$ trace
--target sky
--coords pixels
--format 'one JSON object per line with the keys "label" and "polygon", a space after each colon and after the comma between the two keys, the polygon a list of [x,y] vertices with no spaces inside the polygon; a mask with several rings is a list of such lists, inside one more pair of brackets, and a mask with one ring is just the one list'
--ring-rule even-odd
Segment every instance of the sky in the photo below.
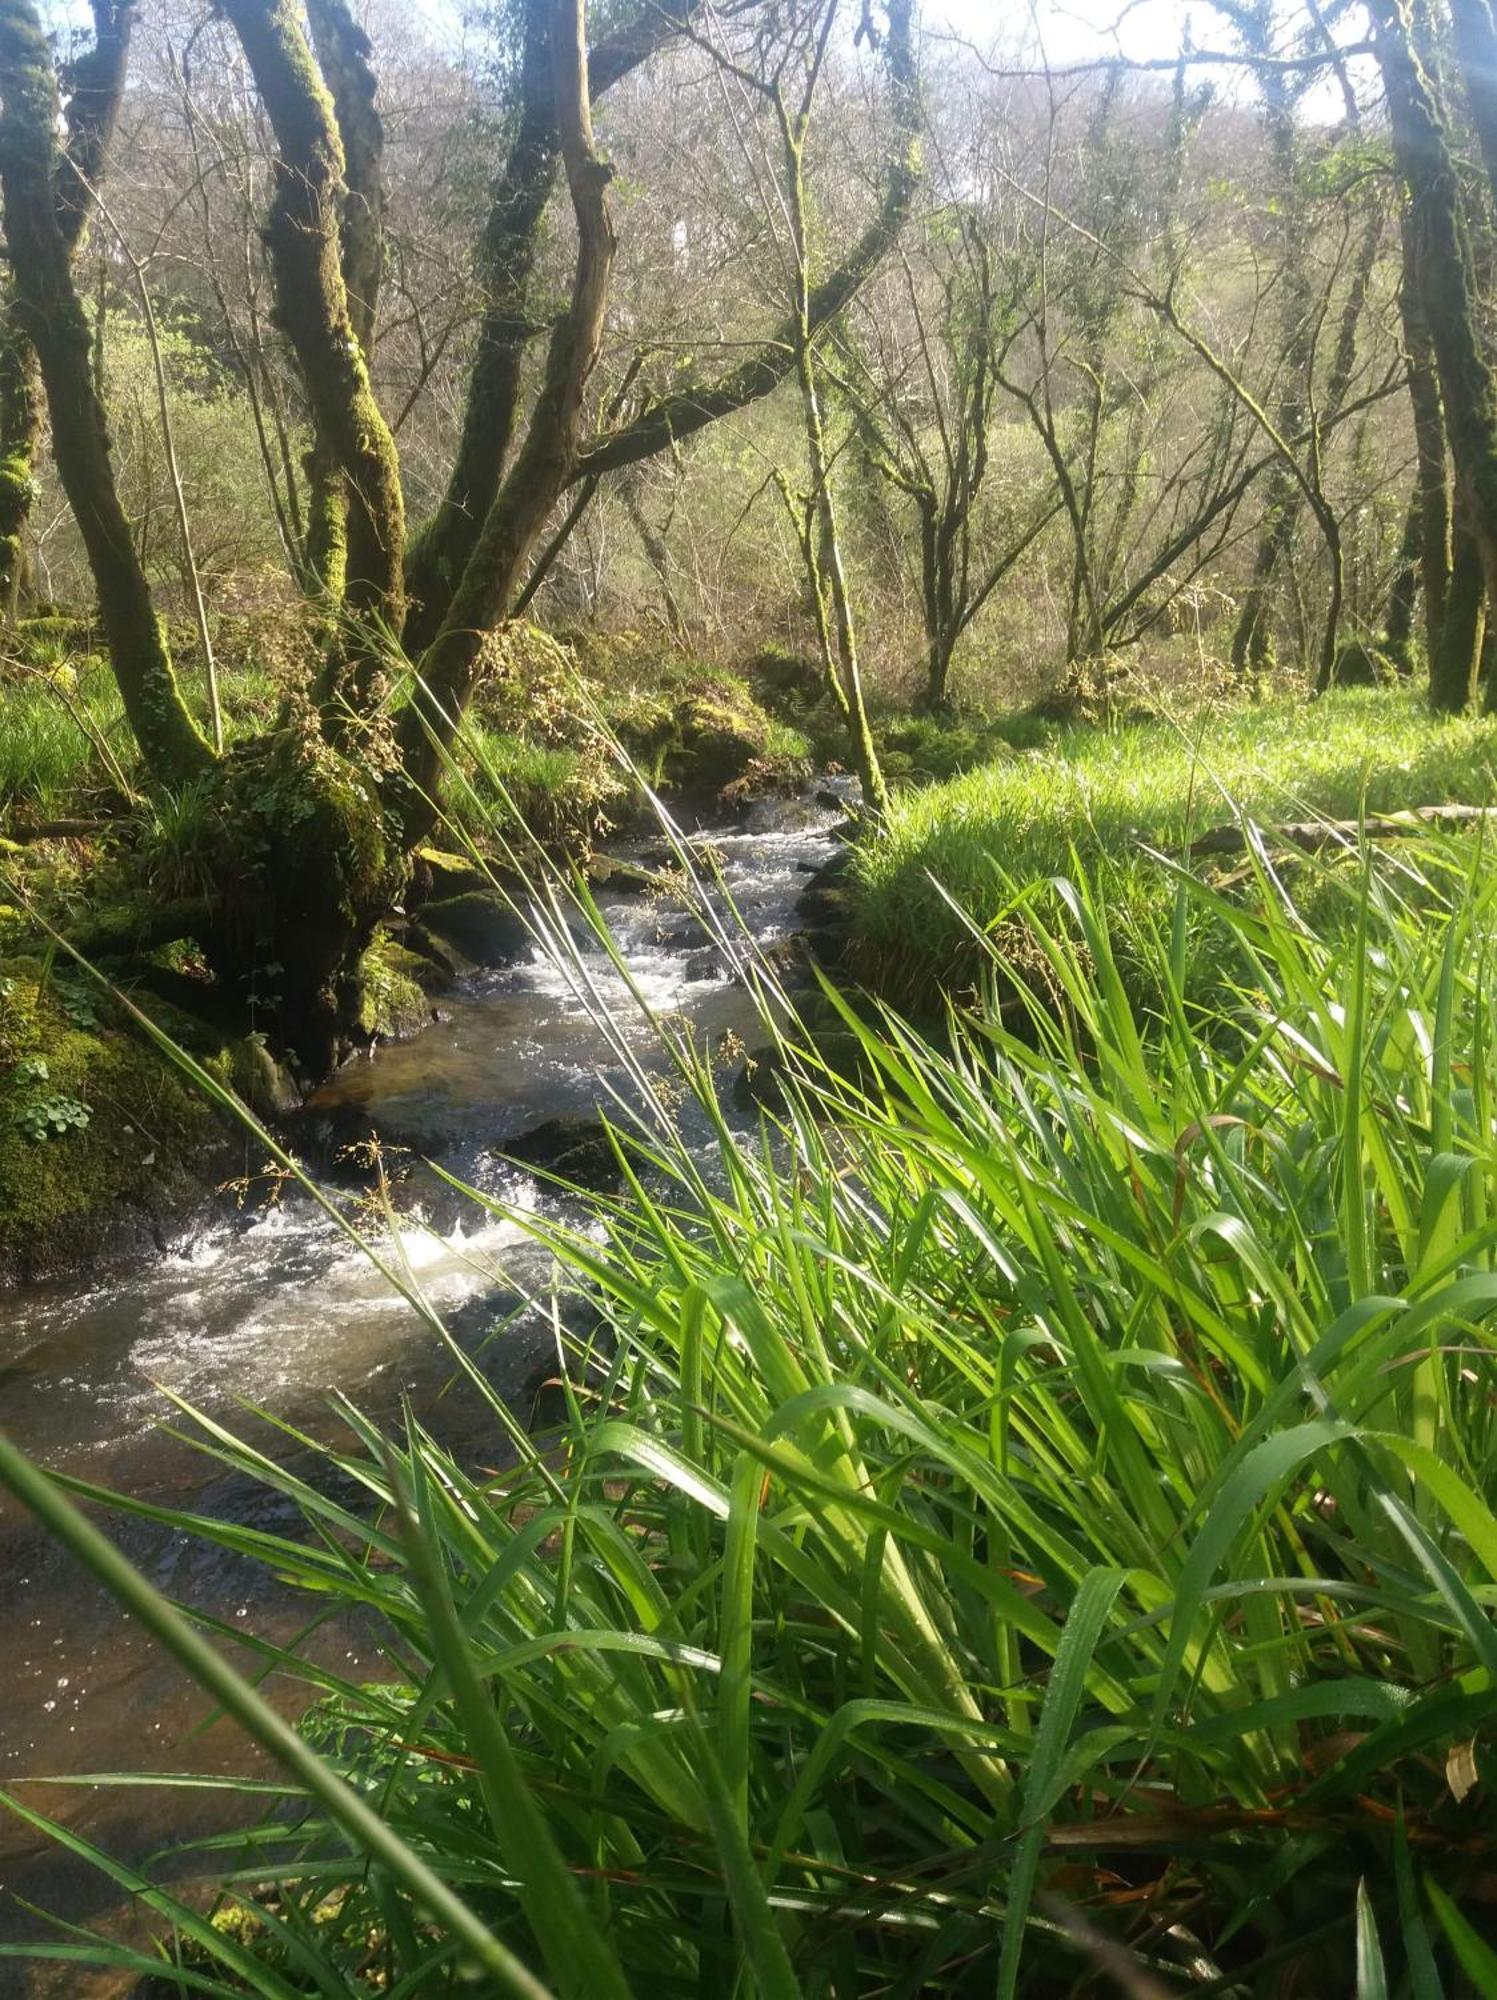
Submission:
{"label": "sky", "polygon": [[944,18],[952,30],[984,43],[1008,29],[1017,41],[1031,19],[1052,65],[1119,53],[1140,59],[1173,53],[1178,47],[1182,25],[1192,10],[1180,0],[1072,0],[1037,0],[1032,9],[1021,0],[927,0],[924,17],[933,25]]}
{"label": "sky", "polygon": [[[1231,50],[1236,38],[1208,0],[1090,0],[923,0],[922,15],[927,27],[963,36],[985,49],[998,39],[1018,48],[1026,38],[1032,49],[1038,39],[1052,68],[1121,54],[1133,61],[1175,56],[1187,26],[1193,28],[1197,48]],[[1327,73],[1310,86],[1297,106],[1300,118],[1333,122],[1341,115],[1341,99],[1335,80]],[[1217,69],[1209,72],[1218,94],[1255,95],[1246,72]]]}

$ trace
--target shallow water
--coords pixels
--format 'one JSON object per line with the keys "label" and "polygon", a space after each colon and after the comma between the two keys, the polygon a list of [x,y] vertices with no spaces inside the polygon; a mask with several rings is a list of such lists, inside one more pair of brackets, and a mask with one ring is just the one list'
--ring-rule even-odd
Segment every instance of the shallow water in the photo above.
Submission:
{"label": "shallow water", "polygon": [[[122,1277],[51,1284],[0,1294],[0,1428],[47,1464],[121,1491],[224,1518],[286,1527],[284,1505],[169,1434],[170,1393],[237,1426],[245,1402],[325,1437],[336,1433],[327,1398],[339,1390],[374,1414],[395,1411],[403,1394],[454,1447],[481,1456],[503,1451],[497,1424],[475,1396],[452,1392],[453,1359],[413,1308],[325,1213],[295,1194],[267,1207],[263,1182],[188,1245]],[[308,1136],[372,1123],[404,1150],[389,1154],[392,1175],[422,1155],[521,1208],[546,1198],[503,1154],[506,1143],[548,1119],[610,1109],[633,1088],[565,962],[537,950],[527,964],[476,979],[444,1003],[446,1018],[417,1039],[346,1066],[308,1107]],[[180,1675],[130,1630],[101,1593],[8,1503],[0,1511],[0,1604],[9,1640],[0,1688],[0,1783],[114,1769],[247,1769],[250,1753],[223,1725],[193,1734],[202,1706]],[[755,1037],[751,1002],[689,911],[656,899],[602,895],[599,901],[638,990],[655,1013],[689,1021],[699,1037]],[[536,1285],[545,1274],[521,1230],[474,1205],[456,1216],[427,1202],[438,1223],[403,1217],[398,1247],[380,1232],[381,1254],[397,1256],[465,1346],[487,1331],[486,1298],[509,1285]],[[794,901],[826,853],[827,810],[808,805],[759,809],[759,823],[710,836],[723,884],[749,935],[767,943],[795,928]],[[242,1561],[150,1524],[127,1521],[112,1530],[158,1585],[230,1623],[285,1640],[306,1614],[290,1594]],[[227,1795],[27,1786],[27,1801],[133,1858],[226,1821]],[[18,1820],[0,1817],[0,1886],[76,1918],[113,1901],[113,1893]],[[478,1349],[484,1371],[522,1411],[528,1387],[547,1366],[553,1336],[524,1320]],[[652,1034],[605,955],[594,945],[580,954],[589,981],[630,1020],[628,1040],[648,1069]],[[358,1667],[369,1636],[341,1630],[318,1635],[341,1667]],[[36,1927],[8,1898],[0,1908],[0,1938],[31,1934]],[[31,1990],[0,1960],[0,1995]],[[51,1992],[88,1992],[76,1971]]]}

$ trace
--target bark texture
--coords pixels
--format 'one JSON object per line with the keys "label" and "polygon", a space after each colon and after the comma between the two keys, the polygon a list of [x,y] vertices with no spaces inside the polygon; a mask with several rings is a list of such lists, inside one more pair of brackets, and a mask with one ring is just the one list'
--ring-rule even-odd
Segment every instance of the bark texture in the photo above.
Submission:
{"label": "bark texture", "polygon": [[1409,197],[1420,255],[1418,267],[1419,301],[1435,355],[1459,499],[1479,553],[1488,607],[1497,605],[1497,382],[1481,339],[1471,246],[1437,83],[1419,56],[1407,0],[1372,0],[1377,54],[1388,105],[1395,154]]}
{"label": "bark texture", "polygon": [[605,193],[613,171],[598,157],[592,131],[583,0],[552,0],[550,35],[557,124],[578,239],[570,305],[552,334],[541,391],[522,444],[489,510],[440,632],[421,660],[422,683],[403,719],[401,741],[405,781],[403,807],[408,829],[429,822],[442,771],[442,761],[471,691],[486,636],[505,614],[516,591],[527,559],[575,468],[581,432],[584,391],[598,354],[616,245]]}
{"label": "bark texture", "polygon": [[[524,0],[519,119],[506,161],[494,184],[480,257],[486,301],[465,398],[462,428],[451,474],[438,510],[411,540],[406,573],[411,605],[407,634],[408,649],[417,656],[439,631],[499,489],[518,434],[523,364],[540,327],[530,293],[544,214],[553,193],[561,163],[551,51],[552,0]],[[697,10],[700,0],[648,0],[634,16],[593,50],[588,60],[589,101],[596,101],[672,38],[681,23]]]}
{"label": "bark texture", "polygon": [[1405,203],[1401,219],[1403,262],[1400,308],[1416,456],[1415,483],[1419,537],[1416,557],[1424,603],[1426,658],[1432,666],[1441,649],[1451,572],[1451,512],[1444,413],[1433,346],[1424,312],[1419,220],[1411,203]]}
{"label": "bark texture", "polygon": [[115,484],[106,417],[92,370],[90,328],[78,294],[57,195],[61,179],[58,91],[50,51],[31,0],[0,0],[0,186],[3,190],[7,237],[15,275],[15,316],[21,333],[34,344],[51,416],[54,454],[60,479],[82,535],[99,599],[100,616],[127,715],[149,771],[160,780],[178,782],[212,766],[213,754],[197,727],[178,687],[165,639]]}
{"label": "bark texture", "polygon": [[[343,0],[308,0],[307,15],[318,63],[331,94],[344,158],[344,194],[340,236],[340,257],[349,318],[368,370],[371,364],[384,257],[383,127],[377,104],[377,79],[371,63],[371,44]],[[335,446],[320,436],[308,457],[308,563],[322,591],[333,602],[341,601],[347,585],[347,525],[349,494]]]}
{"label": "bark texture", "polygon": [[404,619],[404,513],[395,441],[373,394],[343,275],[341,228],[345,158],[333,106],[290,0],[225,0],[224,10],[240,41],[276,138],[275,194],[265,231],[275,290],[277,320],[292,345],[304,380],[318,441],[341,471],[348,497],[345,602],[357,619],[378,620],[398,636]]}
{"label": "bark texture", "polygon": [[[131,1],[94,0],[94,45],[73,63],[67,78],[66,144],[57,161],[53,187],[59,230],[70,257],[76,258],[91,209],[91,191],[100,178],[117,119],[127,67],[132,14]],[[26,581],[25,535],[34,496],[32,470],[41,422],[41,387],[36,350],[25,328],[12,288],[0,326],[0,616],[9,621],[15,617]]]}

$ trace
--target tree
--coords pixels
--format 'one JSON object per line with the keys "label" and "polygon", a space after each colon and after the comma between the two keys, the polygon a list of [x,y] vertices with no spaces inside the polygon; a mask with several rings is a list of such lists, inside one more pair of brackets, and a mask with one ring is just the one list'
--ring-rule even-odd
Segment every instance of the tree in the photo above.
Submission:
{"label": "tree", "polygon": [[[133,0],[93,0],[94,43],[64,70],[66,138],[52,165],[52,198],[60,247],[69,258],[77,257],[91,210],[94,185],[101,173],[118,114],[124,83],[133,16]],[[25,585],[25,534],[31,513],[34,460],[40,432],[38,357],[13,278],[0,323],[0,615],[13,620]]]}
{"label": "tree", "polygon": [[839,344],[837,380],[858,414],[861,445],[873,471],[909,502],[915,516],[925,657],[924,709],[935,714],[947,710],[952,662],[960,638],[1061,508],[1059,498],[1031,507],[1032,520],[998,549],[981,513],[991,464],[991,437],[1000,370],[1018,330],[1017,301],[1000,286],[998,265],[978,214],[958,204],[947,215],[934,217],[922,233],[929,251],[922,271],[908,251],[897,259],[902,299],[885,296],[863,316],[858,338],[849,333]]}
{"label": "tree", "polygon": [[[1463,578],[1458,546],[1463,525],[1474,543],[1487,613],[1497,606],[1497,380],[1479,332],[1479,302],[1471,243],[1438,80],[1422,57],[1413,17],[1405,0],[1372,0],[1377,56],[1387,102],[1394,149],[1409,204],[1414,253],[1411,263],[1417,305],[1435,360],[1456,481],[1457,544],[1445,624],[1452,625],[1477,595],[1472,564],[1466,566],[1463,598],[1456,595]],[[1436,705],[1457,710],[1469,702],[1480,645],[1479,627],[1473,643],[1434,675],[1431,692]]]}
{"label": "tree", "polygon": [[[320,561],[327,641],[320,667],[293,695],[278,727],[215,758],[178,686],[166,637],[116,489],[103,401],[90,364],[89,329],[55,192],[67,169],[59,134],[57,76],[31,0],[0,0],[0,172],[20,327],[35,346],[48,399],[57,469],[87,550],[110,656],[149,778],[159,784],[201,778],[211,791],[221,836],[212,896],[170,920],[198,938],[222,984],[257,1003],[314,1077],[334,1063],[358,1006],[358,961],[375,925],[401,890],[411,850],[434,822],[445,758],[482,668],[488,636],[512,608],[548,517],[570,487],[643,460],[766,395],[798,369],[797,346],[779,327],[713,381],[681,381],[598,439],[585,440],[586,388],[599,350],[616,256],[606,167],[592,138],[591,91],[636,67],[690,12],[645,6],[589,52],[581,0],[521,0],[524,47],[516,137],[492,202],[486,238],[490,304],[472,365],[464,430],[484,440],[468,452],[462,505],[446,505],[415,543],[414,574],[437,579],[418,606],[431,637],[413,647],[415,675],[399,650],[409,603],[404,497],[394,436],[371,380],[380,144],[370,52],[340,0],[314,0],[313,23],[326,74],[290,0],[224,0],[275,142],[272,197],[264,228],[277,327],[292,351],[313,425],[313,487],[331,534],[345,520],[342,562]],[[848,302],[899,232],[915,181],[913,121],[896,115],[883,190],[871,221],[801,298],[795,333],[804,352]],[[556,176],[566,183],[573,241],[569,302],[546,330],[517,314]],[[892,0],[884,63],[896,105],[915,92],[909,0]],[[524,417],[524,354],[546,333],[539,383]]]}

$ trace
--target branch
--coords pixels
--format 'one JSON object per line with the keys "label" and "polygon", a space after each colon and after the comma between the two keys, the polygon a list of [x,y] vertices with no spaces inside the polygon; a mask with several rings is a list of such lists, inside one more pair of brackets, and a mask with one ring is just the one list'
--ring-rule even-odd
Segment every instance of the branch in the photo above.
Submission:
{"label": "branch", "polygon": [[1212,829],[1191,842],[1186,852],[1190,859],[1244,853],[1260,841],[1312,851],[1336,843],[1353,844],[1358,838],[1387,839],[1415,836],[1432,827],[1460,827],[1482,823],[1497,816],[1497,808],[1457,804],[1438,804],[1356,820],[1314,820],[1261,827],[1232,824]]}
{"label": "branch", "polygon": [[[920,105],[911,26],[912,0],[891,0],[886,55],[896,138],[887,169],[885,192],[878,213],[840,265],[809,292],[806,320],[813,339],[846,308],[895,242],[909,216],[920,179]],[[773,392],[794,368],[800,335],[795,319],[785,319],[754,354],[715,384],[680,390],[648,408],[622,430],[599,438],[581,452],[572,480],[592,478],[651,457]]]}

